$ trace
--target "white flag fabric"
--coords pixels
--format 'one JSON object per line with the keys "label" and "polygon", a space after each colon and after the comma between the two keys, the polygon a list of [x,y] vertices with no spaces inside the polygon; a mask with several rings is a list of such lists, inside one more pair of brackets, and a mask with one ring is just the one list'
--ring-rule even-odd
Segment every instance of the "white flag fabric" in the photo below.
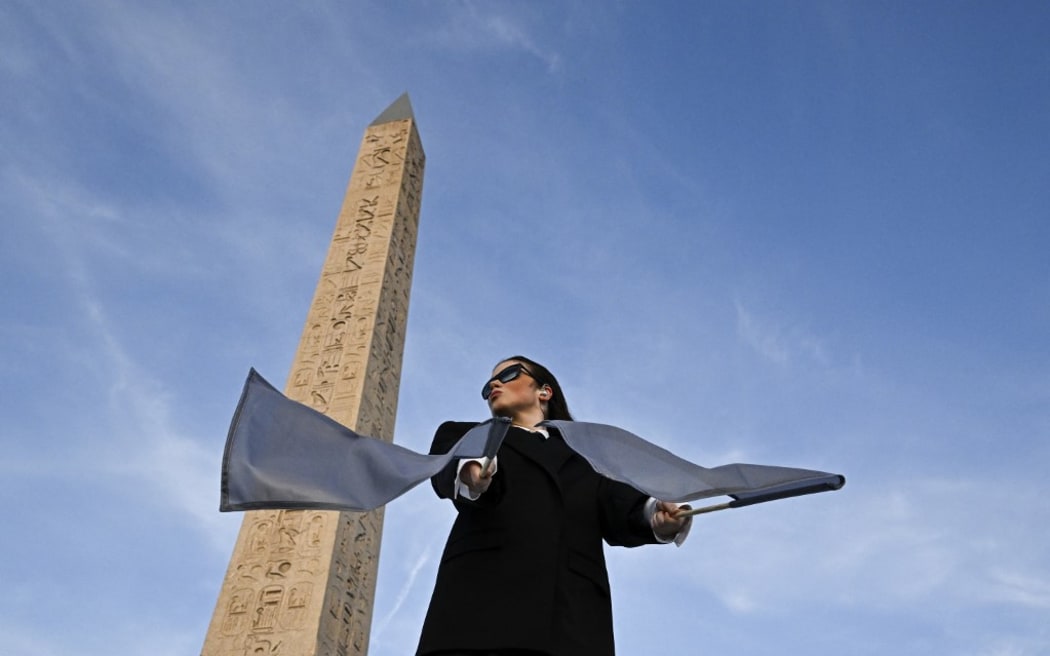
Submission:
{"label": "white flag fabric", "polygon": [[[220,511],[271,509],[313,509],[366,511],[378,508],[442,471],[450,476],[454,462],[461,458],[491,457],[496,454],[511,422],[505,418],[489,419],[469,431],[447,454],[428,455],[357,433],[309,407],[286,398],[252,368],[231,423],[222,464]],[[727,495],[733,498],[732,507],[842,488],[846,479],[841,475],[803,469],[734,463],[712,468],[701,467],[624,430],[607,425],[570,421],[544,421],[599,473],[662,500],[680,502]]]}

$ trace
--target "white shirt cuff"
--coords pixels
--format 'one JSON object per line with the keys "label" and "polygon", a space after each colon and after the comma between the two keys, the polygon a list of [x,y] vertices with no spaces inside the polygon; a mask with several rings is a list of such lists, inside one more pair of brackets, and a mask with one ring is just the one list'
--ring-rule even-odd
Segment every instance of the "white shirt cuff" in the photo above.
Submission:
{"label": "white shirt cuff", "polygon": [[[486,458],[475,458],[473,459],[461,459],[458,463],[455,475],[455,482],[453,498],[457,498],[462,496],[469,500],[474,501],[481,497],[481,493],[474,493],[460,478],[460,473],[464,465],[471,462],[478,462],[484,468],[486,465]],[[494,456],[491,460],[491,469],[493,476],[498,468],[498,457]]]}
{"label": "white shirt cuff", "polygon": [[[690,516],[676,535],[671,538],[666,538],[658,535],[653,528],[653,534],[657,541],[664,544],[673,543],[677,546],[681,546],[687,538],[691,528],[692,520]],[[645,517],[650,526],[652,526],[658,500],[654,498],[650,497],[647,501],[644,508]],[[677,508],[683,504],[675,504]]]}

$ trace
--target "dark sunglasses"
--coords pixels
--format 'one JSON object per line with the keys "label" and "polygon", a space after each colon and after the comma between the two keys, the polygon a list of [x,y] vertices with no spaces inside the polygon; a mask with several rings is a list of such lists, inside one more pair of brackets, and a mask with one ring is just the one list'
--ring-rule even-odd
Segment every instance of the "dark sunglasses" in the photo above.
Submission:
{"label": "dark sunglasses", "polygon": [[497,380],[502,384],[508,383],[516,379],[523,373],[535,379],[537,378],[520,363],[516,363],[505,368],[499,372],[485,383],[482,389],[481,394],[483,399],[487,400],[491,394],[492,390],[492,383]]}

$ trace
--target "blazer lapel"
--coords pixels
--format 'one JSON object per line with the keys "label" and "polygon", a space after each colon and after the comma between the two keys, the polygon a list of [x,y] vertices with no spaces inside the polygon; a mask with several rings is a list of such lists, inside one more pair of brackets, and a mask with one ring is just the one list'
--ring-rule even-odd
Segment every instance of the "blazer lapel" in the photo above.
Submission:
{"label": "blazer lapel", "polygon": [[551,437],[545,438],[541,435],[534,435],[525,430],[513,429],[505,437],[504,444],[540,466],[544,470],[557,482],[559,469],[575,454],[557,434],[552,432]]}

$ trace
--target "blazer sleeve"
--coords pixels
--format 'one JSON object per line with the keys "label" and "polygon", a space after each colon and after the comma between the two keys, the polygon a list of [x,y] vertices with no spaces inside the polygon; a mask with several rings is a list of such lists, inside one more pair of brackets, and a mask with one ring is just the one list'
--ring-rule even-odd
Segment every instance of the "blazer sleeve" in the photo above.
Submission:
{"label": "blazer sleeve", "polygon": [[[459,460],[454,460],[431,479],[432,486],[439,497],[452,499],[458,510],[488,508],[498,504],[503,495],[503,478],[497,473],[487,491],[476,500],[472,501],[462,496],[454,497],[455,483]],[[471,429],[478,425],[478,422],[462,422],[446,421],[437,430],[430,449],[431,454],[445,454]]]}
{"label": "blazer sleeve", "polygon": [[645,515],[645,505],[650,497],[628,485],[602,477],[599,493],[600,497],[600,508],[603,537],[610,546],[634,547],[649,544],[659,543]]}
{"label": "blazer sleeve", "polygon": [[[429,450],[430,455],[445,454],[472,428],[478,424],[471,422],[464,422],[446,421],[438,427]],[[455,478],[458,465],[458,461],[454,460],[437,474],[431,478],[431,483],[437,495],[442,498],[453,498],[454,494]]]}

